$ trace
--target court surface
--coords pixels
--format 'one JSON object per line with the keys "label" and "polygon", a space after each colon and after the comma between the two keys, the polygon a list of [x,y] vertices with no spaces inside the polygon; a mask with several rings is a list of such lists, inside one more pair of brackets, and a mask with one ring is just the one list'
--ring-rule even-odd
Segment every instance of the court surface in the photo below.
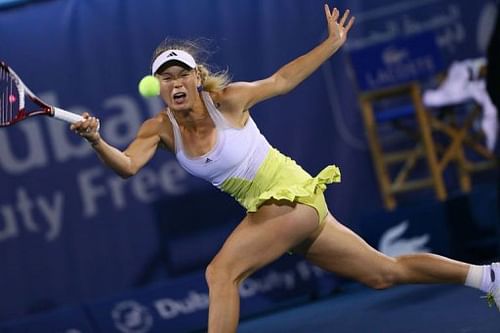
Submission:
{"label": "court surface", "polygon": [[500,333],[500,312],[495,308],[488,307],[485,299],[481,298],[483,294],[477,290],[461,286],[412,285],[408,286],[399,286],[392,289],[378,291],[359,286],[354,287],[349,290],[322,299],[261,316],[244,320],[240,324],[239,333],[265,333],[270,332],[305,333],[353,333],[357,332],[384,333],[461,332],[465,333],[494,332]]}

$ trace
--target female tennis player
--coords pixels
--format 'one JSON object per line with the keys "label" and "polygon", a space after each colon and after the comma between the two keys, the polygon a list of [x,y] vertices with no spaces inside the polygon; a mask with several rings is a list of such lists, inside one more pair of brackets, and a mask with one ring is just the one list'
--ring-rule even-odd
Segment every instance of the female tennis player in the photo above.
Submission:
{"label": "female tennis player", "polygon": [[489,266],[475,266],[431,254],[407,255],[393,258],[376,251],[349,229],[338,222],[328,210],[323,193],[327,184],[340,181],[340,170],[332,165],[325,168],[315,178],[311,176],[291,159],[273,148],[259,131],[248,111],[256,104],[275,96],[285,94],[294,88],[312,73],[344,44],[354,21],[348,10],[341,16],[336,8],[331,11],[325,4],[325,13],[329,35],[323,42],[309,52],[288,63],[268,78],[259,81],[230,83],[225,73],[212,73],[196,59],[196,50],[190,42],[163,42],[154,52],[151,72],[160,80],[160,95],[167,106],[155,116],[145,121],[132,143],[122,152],[106,143],[97,132],[98,119],[85,114],[85,120],[72,125],[72,129],[88,140],[100,158],[119,175],[126,177],[136,174],[152,157],[160,146],[174,153],[182,167],[195,176],[203,178],[235,198],[247,211],[246,216],[230,235],[206,270],[210,301],[208,327],[209,332],[236,332],[239,315],[239,286],[246,277],[290,250],[303,255],[313,263],[324,269],[361,282],[378,290],[405,283],[464,283],[493,293],[497,304],[500,299],[500,287],[494,276],[500,276],[500,267],[496,264]]}

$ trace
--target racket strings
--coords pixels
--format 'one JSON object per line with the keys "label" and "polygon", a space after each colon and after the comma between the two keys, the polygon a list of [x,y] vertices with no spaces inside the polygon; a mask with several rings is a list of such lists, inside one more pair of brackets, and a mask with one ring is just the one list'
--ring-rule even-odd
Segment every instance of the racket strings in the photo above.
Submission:
{"label": "racket strings", "polygon": [[18,114],[19,109],[19,95],[17,86],[14,80],[8,71],[2,66],[0,69],[0,126],[4,126],[8,125],[13,122],[16,118]]}

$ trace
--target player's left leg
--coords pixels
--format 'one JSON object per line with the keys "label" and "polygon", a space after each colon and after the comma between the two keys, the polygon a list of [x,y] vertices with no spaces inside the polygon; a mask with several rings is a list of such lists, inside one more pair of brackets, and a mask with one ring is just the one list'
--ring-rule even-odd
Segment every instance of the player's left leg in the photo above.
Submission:
{"label": "player's left leg", "polygon": [[417,283],[449,283],[462,284],[479,289],[488,293],[488,302],[495,302],[500,311],[500,262],[482,266],[472,265],[437,255],[428,253],[405,255],[393,258],[385,255],[373,248],[352,231],[335,220],[333,216],[329,213],[323,228],[298,247],[295,251],[305,255],[308,260],[324,269],[361,282],[373,288],[382,289],[398,284]]}
{"label": "player's left leg", "polygon": [[373,288],[382,289],[398,284],[411,283],[452,283],[463,284],[466,279],[470,265],[433,254],[418,254],[406,255],[393,258],[385,255],[373,248],[352,231],[335,220],[333,216],[329,214],[323,228],[315,238],[309,240],[309,244],[305,244],[297,250],[303,252],[308,260],[324,269],[361,282]]}

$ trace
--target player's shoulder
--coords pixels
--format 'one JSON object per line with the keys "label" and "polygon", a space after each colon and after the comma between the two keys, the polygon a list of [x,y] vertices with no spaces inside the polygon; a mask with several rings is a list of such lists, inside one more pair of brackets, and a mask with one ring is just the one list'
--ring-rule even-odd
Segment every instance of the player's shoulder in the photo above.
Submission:
{"label": "player's shoulder", "polygon": [[173,151],[174,144],[173,133],[172,125],[164,109],[155,115],[145,120],[140,129],[138,137],[146,138],[157,137],[159,138],[159,147],[164,148],[170,151]]}
{"label": "player's shoulder", "polygon": [[171,128],[171,124],[169,119],[165,112],[166,111],[161,111],[149,118],[144,121],[141,127],[141,131],[147,132],[147,133],[151,134],[155,133],[159,133],[166,128]]}
{"label": "player's shoulder", "polygon": [[219,95],[223,98],[230,99],[236,96],[236,97],[241,93],[249,88],[250,88],[255,84],[252,82],[238,81],[236,82],[232,82],[225,87],[221,90],[219,91]]}
{"label": "player's shoulder", "polygon": [[171,123],[166,111],[166,109],[164,109],[160,111],[153,116],[146,120],[145,123],[148,122],[153,124],[156,126],[161,126],[170,125]]}
{"label": "player's shoulder", "polygon": [[236,111],[239,112],[244,111],[244,108],[242,108],[242,97],[244,96],[246,89],[251,86],[252,83],[248,82],[232,82],[224,88],[218,91],[210,92],[210,94],[214,103],[219,110],[223,112],[228,112],[232,113]]}

